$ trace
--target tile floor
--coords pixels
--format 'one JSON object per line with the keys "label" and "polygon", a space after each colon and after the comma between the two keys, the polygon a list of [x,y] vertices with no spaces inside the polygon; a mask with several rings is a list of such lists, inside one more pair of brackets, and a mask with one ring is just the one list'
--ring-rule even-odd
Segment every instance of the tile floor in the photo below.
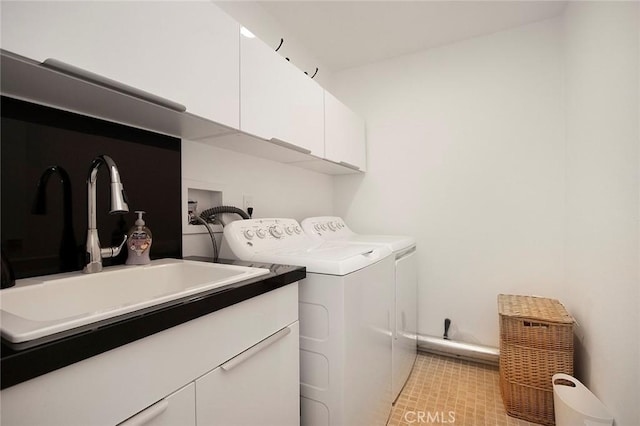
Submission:
{"label": "tile floor", "polygon": [[448,424],[459,426],[532,426],[536,424],[508,416],[504,410],[499,387],[499,375],[497,367],[426,353],[419,353],[411,375],[401,394],[393,407],[388,426],[439,424]]}

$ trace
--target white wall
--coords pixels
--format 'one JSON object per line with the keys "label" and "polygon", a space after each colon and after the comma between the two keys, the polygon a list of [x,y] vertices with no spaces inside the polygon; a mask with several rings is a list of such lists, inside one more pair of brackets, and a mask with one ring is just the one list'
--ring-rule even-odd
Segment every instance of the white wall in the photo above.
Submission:
{"label": "white wall", "polygon": [[420,257],[419,331],[424,334],[441,335],[444,316],[454,319],[454,339],[498,345],[498,332],[495,297],[501,292],[559,297],[579,322],[576,373],[610,409],[618,425],[640,425],[639,313],[640,269],[639,100],[640,4],[629,2],[571,2],[561,18],[333,74],[331,91],[367,118],[369,172],[364,176],[335,177],[334,209],[359,232],[391,232],[417,235]]}
{"label": "white wall", "polygon": [[573,2],[565,12],[567,164],[567,284],[565,300],[568,308],[582,326],[585,335],[577,348],[578,373],[595,394],[599,396],[615,416],[617,425],[640,425],[640,390],[638,305],[640,284],[638,272],[638,226],[639,212],[638,153],[639,135],[638,122],[639,34],[638,3]]}
{"label": "white wall", "polygon": [[[223,191],[223,204],[243,208],[243,195],[252,195],[254,207],[253,218],[278,217],[290,217],[300,220],[309,216],[331,214],[333,210],[332,199],[332,177],[296,167],[209,146],[205,144],[182,140],[182,172],[183,182],[190,187]],[[192,235],[183,235],[183,256],[195,255],[211,256],[213,252],[210,239],[205,229],[201,227],[202,234]],[[212,206],[198,205],[200,211]]]}
{"label": "white wall", "polygon": [[334,74],[332,92],[365,117],[367,124],[368,152],[368,171],[365,176],[348,176],[335,178],[334,197],[335,213],[342,216],[357,232],[410,234],[417,237],[420,264],[419,311],[419,333],[442,336],[444,317],[453,319],[451,337],[460,340],[498,346],[497,293],[519,293],[558,296],[563,279],[564,171],[561,20],[555,19]]}

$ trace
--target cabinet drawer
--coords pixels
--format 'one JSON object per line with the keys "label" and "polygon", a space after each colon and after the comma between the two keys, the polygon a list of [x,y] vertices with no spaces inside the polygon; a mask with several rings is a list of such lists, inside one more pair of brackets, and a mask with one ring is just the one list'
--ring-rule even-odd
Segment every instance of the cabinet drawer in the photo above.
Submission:
{"label": "cabinet drawer", "polygon": [[235,357],[196,381],[197,425],[240,425],[255,424],[280,426],[295,425],[299,424],[299,327],[297,322],[282,330]]}

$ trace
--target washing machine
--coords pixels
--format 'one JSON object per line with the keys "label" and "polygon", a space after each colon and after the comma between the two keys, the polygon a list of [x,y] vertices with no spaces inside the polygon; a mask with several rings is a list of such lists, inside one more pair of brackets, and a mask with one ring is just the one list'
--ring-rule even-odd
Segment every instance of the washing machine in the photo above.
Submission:
{"label": "washing machine", "polygon": [[387,247],[393,252],[395,260],[394,292],[393,296],[392,327],[393,334],[391,371],[392,377],[392,400],[395,402],[410,374],[417,355],[417,288],[418,282],[416,246],[415,238],[407,236],[379,235],[363,235],[354,233],[340,217],[325,216],[307,218],[300,223],[304,231],[316,241],[335,242],[341,241],[357,245],[363,245],[379,244]]}
{"label": "washing machine", "polygon": [[391,409],[391,375],[388,367],[391,362],[391,297],[393,293],[394,259],[388,247],[372,244],[353,245],[340,242],[318,241],[305,234],[296,220],[283,218],[237,220],[224,227],[221,257],[251,261],[305,266],[307,275],[299,284],[301,425],[385,425]]}

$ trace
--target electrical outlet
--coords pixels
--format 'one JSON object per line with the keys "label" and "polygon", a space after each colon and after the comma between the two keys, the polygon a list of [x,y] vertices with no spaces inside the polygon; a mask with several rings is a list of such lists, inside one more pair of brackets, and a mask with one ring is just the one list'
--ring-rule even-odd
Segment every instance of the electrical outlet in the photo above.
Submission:
{"label": "electrical outlet", "polygon": [[254,207],[253,200],[253,196],[251,195],[244,195],[243,198],[243,210],[246,212],[249,207]]}

